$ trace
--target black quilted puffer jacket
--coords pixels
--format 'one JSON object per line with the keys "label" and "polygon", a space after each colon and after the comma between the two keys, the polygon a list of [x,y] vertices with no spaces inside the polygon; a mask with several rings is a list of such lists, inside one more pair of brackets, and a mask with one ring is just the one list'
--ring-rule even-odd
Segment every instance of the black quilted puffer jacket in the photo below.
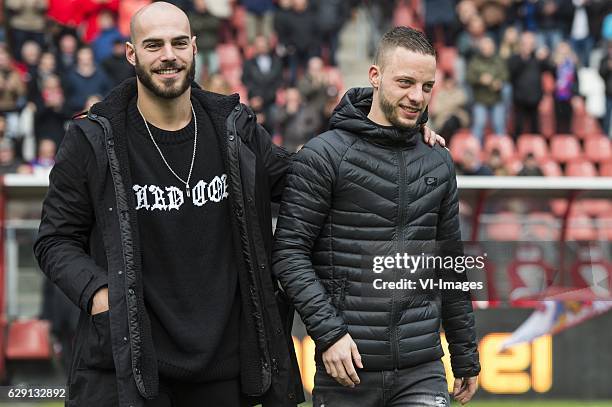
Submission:
{"label": "black quilted puffer jacket", "polygon": [[[321,353],[347,333],[355,340],[366,370],[389,370],[409,367],[438,359],[444,354],[439,340],[441,321],[449,344],[453,371],[456,377],[476,376],[480,371],[473,313],[469,293],[452,290],[423,290],[373,289],[372,281],[380,275],[373,272],[373,256],[393,256],[397,253],[422,253],[445,242],[460,247],[457,188],[453,163],[447,150],[437,145],[433,148],[424,143],[419,130],[403,131],[378,125],[367,118],[372,101],[372,88],[350,89],[336,109],[331,120],[331,130],[311,140],[296,156],[289,172],[277,223],[273,253],[273,271],[300,314],[316,346],[316,359],[320,362]],[[401,277],[436,277],[442,271],[423,269],[412,275],[400,270],[391,271],[392,280],[399,281]],[[464,280],[464,274],[451,273],[453,279]]]}

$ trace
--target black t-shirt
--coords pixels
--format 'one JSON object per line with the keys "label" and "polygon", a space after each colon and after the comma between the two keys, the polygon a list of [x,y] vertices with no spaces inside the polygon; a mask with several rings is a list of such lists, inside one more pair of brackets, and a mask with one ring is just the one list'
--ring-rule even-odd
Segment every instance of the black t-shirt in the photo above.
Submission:
{"label": "black t-shirt", "polygon": [[[145,304],[151,321],[152,333],[161,376],[186,381],[203,381],[235,378],[239,372],[238,354],[240,307],[236,266],[234,260],[226,173],[218,140],[208,115],[196,100],[191,99],[197,116],[198,136],[196,153],[188,196],[185,184],[176,178],[167,167],[148,134],[134,97],[128,108],[128,147],[141,244]],[[187,180],[194,147],[194,118],[186,127],[177,131],[165,131],[148,124],[151,132],[169,165],[183,180]]]}

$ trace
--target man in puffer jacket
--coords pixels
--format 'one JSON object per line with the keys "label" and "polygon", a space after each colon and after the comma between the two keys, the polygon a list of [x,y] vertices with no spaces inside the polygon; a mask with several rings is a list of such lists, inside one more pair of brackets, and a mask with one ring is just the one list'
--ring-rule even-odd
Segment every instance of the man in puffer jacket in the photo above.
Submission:
{"label": "man in puffer jacket", "polygon": [[470,400],[477,388],[477,377],[480,370],[473,312],[468,291],[415,287],[409,289],[381,288],[381,280],[396,282],[412,280],[466,282],[465,274],[438,268],[422,268],[411,274],[398,266],[377,275],[377,259],[406,254],[461,254],[457,191],[454,167],[449,152],[438,145],[431,147],[421,141],[420,133],[425,122],[436,70],[435,51],[421,32],[398,26],[384,35],[379,46],[374,64],[369,71],[370,88],[350,89],[336,109],[330,123],[330,130],[308,142],[296,156],[288,175],[278,220],[273,251],[273,271],[300,314],[316,346],[316,369],[313,406],[450,406],[439,334],[441,321],[448,341],[455,382],[454,397],[463,404]]}

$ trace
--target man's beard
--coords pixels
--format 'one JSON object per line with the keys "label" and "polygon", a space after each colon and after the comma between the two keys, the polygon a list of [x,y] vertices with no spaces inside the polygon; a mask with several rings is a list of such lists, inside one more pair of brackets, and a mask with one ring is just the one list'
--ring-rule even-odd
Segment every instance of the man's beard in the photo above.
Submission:
{"label": "man's beard", "polygon": [[[139,62],[137,56],[135,56],[135,71],[136,75],[142,84],[157,97],[168,99],[173,99],[183,94],[191,85],[195,77],[195,57],[188,69],[187,75],[179,85],[178,87],[174,86],[169,87],[159,86],[153,81],[152,74],[147,71]],[[173,63],[168,64],[164,64],[157,69],[170,69],[174,68],[179,69],[179,66]]]}
{"label": "man's beard", "polygon": [[397,108],[400,108],[387,99],[383,90],[382,83],[380,84],[378,93],[379,99],[379,105],[381,110],[389,122],[395,127],[401,130],[408,130],[416,128],[420,118],[420,115],[419,115],[415,124],[413,125],[407,125],[401,122],[398,116]]}

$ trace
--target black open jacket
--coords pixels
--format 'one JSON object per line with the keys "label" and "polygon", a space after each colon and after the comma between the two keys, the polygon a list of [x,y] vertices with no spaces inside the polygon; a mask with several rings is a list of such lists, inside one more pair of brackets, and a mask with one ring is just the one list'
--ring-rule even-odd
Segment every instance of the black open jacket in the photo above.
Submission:
{"label": "black open jacket", "polygon": [[[56,163],[51,173],[49,190],[44,202],[41,224],[34,250],[43,272],[82,310],[79,329],[89,330],[88,305],[94,293],[104,285],[109,289],[111,359],[116,370],[120,406],[140,406],[158,393],[158,373],[148,317],[144,305],[140,250],[134,194],[130,193],[131,182],[125,130],[127,126],[126,114],[128,102],[137,92],[136,80],[132,77],[117,87],[101,102],[93,106],[88,113],[72,122],[56,158]],[[267,406],[294,406],[304,398],[290,335],[292,313],[280,298],[271,277],[270,255],[272,240],[270,200],[279,200],[290,156],[287,152],[273,145],[268,134],[257,124],[254,116],[239,100],[238,95],[224,96],[204,91],[193,85],[192,94],[209,114],[221,147],[228,175],[232,210],[232,230],[239,267],[239,282],[243,311],[240,348],[242,391]],[[73,384],[77,363],[73,363],[69,385]],[[77,332],[77,360],[80,336]]]}
{"label": "black open jacket", "polygon": [[[448,151],[438,145],[430,148],[417,130],[399,131],[393,127],[378,126],[367,118],[372,101],[372,88],[350,90],[336,109],[330,123],[331,130],[311,140],[296,155],[289,171],[278,218],[273,251],[273,270],[300,315],[316,345],[316,358],[320,364],[320,354],[348,332],[354,338],[366,370],[379,371],[410,367],[439,359],[443,354],[440,337],[440,322],[444,327],[449,346],[453,371],[456,377],[476,376],[480,371],[473,312],[469,293],[437,290],[410,291],[385,289],[373,290],[373,256],[393,256],[397,253],[452,255],[461,255],[457,189],[454,166]],[[452,281],[465,281],[465,274],[459,275],[450,270],[419,270],[420,275]],[[400,272],[394,269],[393,274],[394,280],[399,280]],[[424,114],[420,123],[427,121]]]}

